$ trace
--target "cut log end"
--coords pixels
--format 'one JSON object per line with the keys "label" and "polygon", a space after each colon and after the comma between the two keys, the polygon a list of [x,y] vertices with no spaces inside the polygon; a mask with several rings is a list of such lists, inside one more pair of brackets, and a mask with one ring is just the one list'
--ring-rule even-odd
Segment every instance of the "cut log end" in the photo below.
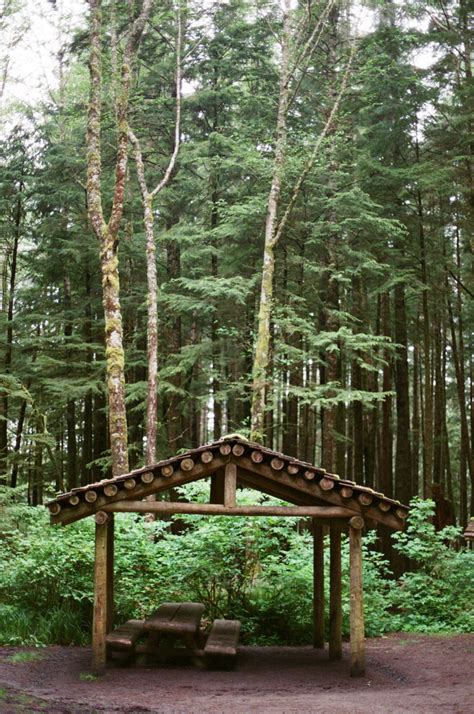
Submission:
{"label": "cut log end", "polygon": [[225,456],[230,454],[232,449],[231,445],[227,443],[223,443],[219,448],[220,453]]}
{"label": "cut log end", "polygon": [[255,463],[260,463],[262,462],[264,457],[263,456],[262,452],[257,450],[255,450],[251,452],[251,460]]}
{"label": "cut log end", "polygon": [[182,470],[187,472],[191,471],[194,467],[194,463],[193,459],[189,458],[184,458],[181,462],[180,466]]}
{"label": "cut log end", "polygon": [[79,496],[75,495],[72,495],[69,499],[69,501],[70,505],[75,506],[79,504],[80,500]]}
{"label": "cut log end", "polygon": [[333,480],[329,478],[325,477],[324,477],[320,480],[319,485],[322,490],[329,490],[333,489],[335,484]]}
{"label": "cut log end", "polygon": [[57,515],[60,513],[61,509],[61,505],[58,503],[53,503],[48,506],[51,515]]}
{"label": "cut log end", "polygon": [[232,449],[232,453],[236,456],[239,457],[243,455],[245,451],[245,447],[241,444],[235,444]]}
{"label": "cut log end", "polygon": [[290,475],[294,475],[298,474],[300,469],[298,465],[294,464],[290,464],[287,466],[287,470]]}
{"label": "cut log end", "polygon": [[112,497],[116,495],[118,491],[118,487],[114,484],[109,484],[105,486],[104,487],[104,494],[109,497]]}
{"label": "cut log end", "polygon": [[154,474],[151,472],[146,472],[141,475],[141,479],[142,483],[149,484],[153,482],[154,478]]}
{"label": "cut log end", "polygon": [[135,479],[127,479],[124,481],[124,485],[125,489],[129,490],[133,490],[136,486],[136,482]]}
{"label": "cut log end", "polygon": [[350,526],[355,529],[360,530],[364,528],[365,522],[364,524],[364,519],[360,516],[353,516],[349,521]]}
{"label": "cut log end", "polygon": [[343,498],[351,498],[353,495],[353,491],[352,487],[344,486],[340,488],[340,493]]}
{"label": "cut log end", "polygon": [[275,470],[279,470],[278,471],[283,469],[285,465],[285,462],[281,459],[275,457],[273,458],[272,458],[270,463],[272,468]]}
{"label": "cut log end", "polygon": [[173,466],[169,464],[170,465],[166,465],[161,468],[161,472],[164,477],[168,478],[173,475],[174,470]]}
{"label": "cut log end", "polygon": [[358,496],[358,500],[363,506],[367,506],[371,504],[373,500],[373,496],[371,494],[367,493],[360,493]]}
{"label": "cut log end", "polygon": [[211,462],[213,459],[213,453],[210,451],[203,451],[201,455],[201,461],[206,464]]}
{"label": "cut log end", "polygon": [[91,490],[90,491],[86,491],[85,495],[85,499],[88,503],[92,503],[96,501],[97,499],[97,494],[95,491]]}
{"label": "cut log end", "polygon": [[383,512],[388,512],[390,509],[391,508],[391,504],[386,501],[380,501],[378,504],[378,508]]}
{"label": "cut log end", "polygon": [[102,511],[98,511],[95,515],[95,520],[96,524],[101,525],[103,525],[109,521],[109,516],[106,512]]}
{"label": "cut log end", "polygon": [[397,518],[404,520],[407,518],[408,514],[408,513],[405,509],[397,508],[395,511],[395,516],[396,514]]}
{"label": "cut log end", "polygon": [[307,480],[312,480],[315,478],[315,474],[313,471],[307,470],[304,473],[304,478]]}

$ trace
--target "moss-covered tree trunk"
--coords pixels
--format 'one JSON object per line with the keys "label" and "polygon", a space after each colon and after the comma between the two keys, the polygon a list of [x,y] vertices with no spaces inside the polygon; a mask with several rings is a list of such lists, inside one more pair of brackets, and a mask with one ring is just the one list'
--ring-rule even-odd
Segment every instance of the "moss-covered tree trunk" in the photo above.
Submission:
{"label": "moss-covered tree trunk", "polygon": [[275,258],[274,253],[277,216],[285,154],[287,127],[287,115],[289,95],[289,55],[290,33],[290,0],[284,0],[284,15],[279,90],[275,152],[272,181],[267,203],[264,250],[259,310],[257,324],[257,335],[252,373],[251,439],[259,442],[263,441],[266,394],[266,385],[270,344],[270,326],[273,292],[273,283],[275,268]]}
{"label": "moss-covered tree trunk", "polygon": [[89,0],[91,10],[90,27],[90,95],[87,128],[87,191],[89,219],[100,244],[100,257],[102,281],[102,293],[105,322],[105,341],[110,445],[113,476],[128,472],[128,445],[125,397],[125,379],[123,337],[118,258],[118,237],[123,211],[127,164],[128,130],[128,112],[131,75],[131,63],[135,54],[151,8],[151,0],[143,0],[141,11],[130,28],[121,68],[120,86],[116,97],[117,135],[117,147],[114,188],[110,218],[107,223],[103,216],[101,178],[101,99],[102,65],[101,34],[102,25],[101,0]]}

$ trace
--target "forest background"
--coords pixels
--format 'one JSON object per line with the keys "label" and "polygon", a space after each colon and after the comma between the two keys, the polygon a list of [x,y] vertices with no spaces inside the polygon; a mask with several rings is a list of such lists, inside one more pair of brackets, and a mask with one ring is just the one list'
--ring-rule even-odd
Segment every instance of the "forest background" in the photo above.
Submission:
{"label": "forest background", "polygon": [[[62,584],[54,565],[64,544],[80,543],[88,525],[72,528],[76,541],[49,534],[37,509],[49,496],[237,432],[406,502],[416,496],[435,500],[435,526],[465,525],[472,512],[474,436],[472,294],[474,188],[473,167],[472,34],[468,0],[351,3],[340,0],[300,3],[248,0],[121,3],[90,1],[84,18],[71,20],[67,2],[46,2],[48,21],[57,31],[51,60],[56,80],[35,103],[15,98],[16,52],[30,26],[28,2],[3,0],[0,11],[1,164],[0,469],[5,518],[1,538],[17,563],[1,586],[4,595],[15,592],[21,609],[3,611],[8,627],[35,605],[28,600],[28,563],[41,558],[46,601],[64,612],[64,600],[91,606],[88,585],[76,583],[78,560],[69,555],[71,579]],[[271,600],[266,612],[288,619],[271,593],[292,573],[302,571],[301,591],[307,594],[305,534],[296,523],[278,527],[271,519],[244,542],[271,542],[246,572],[227,527],[215,525],[214,540],[235,557],[232,573],[222,573],[223,590],[200,595],[214,611],[239,613],[243,602]],[[456,531],[436,534],[429,502],[414,507],[411,546],[400,542],[401,552],[429,569],[424,581],[438,588],[443,562],[447,602],[433,617],[439,625],[451,596],[460,614],[461,575],[467,581],[468,554],[449,550]],[[160,563],[201,535],[208,547],[194,557],[213,568],[211,527],[197,519],[185,529],[124,519],[130,529],[156,529],[158,544],[174,539]],[[375,549],[368,554],[382,593],[373,610],[401,607]],[[407,564],[384,535],[377,543],[398,575]],[[193,580],[180,569],[181,587]],[[129,601],[122,614],[137,611]],[[266,586],[255,577],[265,571]]]}

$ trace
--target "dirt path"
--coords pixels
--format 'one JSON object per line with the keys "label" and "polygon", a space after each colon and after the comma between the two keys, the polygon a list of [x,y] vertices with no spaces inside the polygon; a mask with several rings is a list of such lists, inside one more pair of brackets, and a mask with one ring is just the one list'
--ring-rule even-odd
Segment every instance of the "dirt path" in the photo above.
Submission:
{"label": "dirt path", "polygon": [[246,647],[241,649],[236,670],[211,672],[191,664],[150,669],[114,667],[98,680],[90,676],[90,649],[53,647],[35,651],[36,659],[30,659],[28,649],[0,648],[0,713],[5,714],[44,712],[51,714],[81,714],[97,712],[158,712],[166,714],[206,714],[264,712],[291,714],[311,712],[328,712],[332,714],[423,713],[472,712],[473,696],[474,635],[444,636],[397,635],[367,641],[367,677],[353,680],[348,675],[348,649],[346,645],[343,662],[329,662],[325,654],[310,648]]}

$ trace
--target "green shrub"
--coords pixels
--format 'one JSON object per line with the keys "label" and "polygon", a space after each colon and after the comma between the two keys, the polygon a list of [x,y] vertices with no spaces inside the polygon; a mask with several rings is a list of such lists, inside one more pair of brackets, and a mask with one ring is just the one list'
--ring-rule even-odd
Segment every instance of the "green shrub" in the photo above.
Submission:
{"label": "green shrub", "polygon": [[[180,516],[183,527],[178,535],[170,533],[170,521],[146,522],[140,515],[124,514],[116,517],[115,578],[116,621],[145,616],[165,600],[196,600],[206,604],[206,618],[229,617],[242,620],[244,642],[302,644],[312,640],[312,542],[311,533],[297,525],[296,519]],[[3,508],[0,530],[0,643],[37,645],[53,643],[82,645],[90,636],[93,596],[94,523],[88,518],[63,528],[50,526],[46,509],[9,505]],[[414,501],[406,532],[395,535],[398,550],[413,559],[418,570],[405,574],[398,584],[392,580],[384,558],[374,550],[375,531],[364,536],[364,576],[366,632],[370,636],[396,629],[434,632],[472,629],[472,625],[473,553],[454,550],[450,544],[459,532],[449,528],[437,535],[429,521],[432,510],[431,503]],[[349,540],[342,538],[343,602],[343,633],[349,633]],[[194,484],[193,497],[205,497]],[[326,571],[328,571],[329,547],[325,548]],[[254,495],[238,492],[241,500]],[[330,586],[326,577],[326,599]]]}
{"label": "green shrub", "polygon": [[393,604],[399,610],[394,622],[396,628],[404,631],[425,632],[466,632],[474,630],[474,609],[472,593],[474,592],[474,553],[464,548],[459,549],[461,529],[450,526],[437,532],[431,521],[435,505],[432,500],[412,499],[406,531],[394,534],[395,548],[401,553],[409,557],[415,563],[415,571],[404,573],[393,593]]}

